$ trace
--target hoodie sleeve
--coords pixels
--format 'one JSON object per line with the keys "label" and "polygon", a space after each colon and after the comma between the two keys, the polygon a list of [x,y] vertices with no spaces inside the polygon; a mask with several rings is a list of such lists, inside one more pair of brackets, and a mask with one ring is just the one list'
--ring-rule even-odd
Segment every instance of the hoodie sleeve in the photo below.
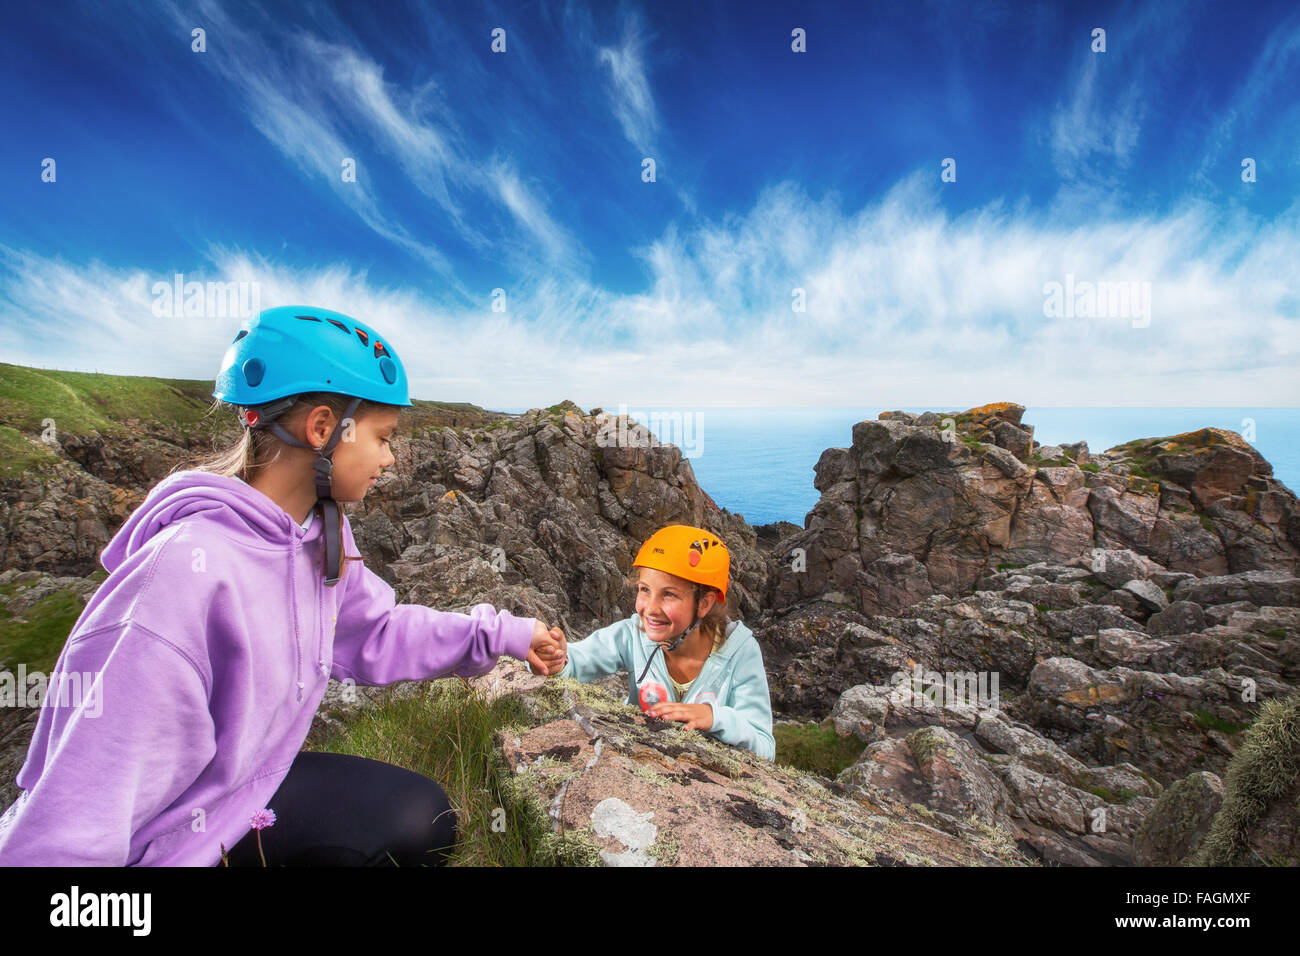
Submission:
{"label": "hoodie sleeve", "polygon": [[567,644],[568,661],[557,677],[571,677],[583,683],[616,673],[621,669],[630,669],[627,622],[621,621],[594,632],[584,639]]}
{"label": "hoodie sleeve", "polygon": [[[166,639],[137,624],[128,622],[78,638],[66,647],[48,681],[41,711],[19,785],[26,787],[0,831],[0,865],[71,866],[123,866],[129,863],[133,835],[175,802],[195,782],[216,753],[214,722],[209,709],[207,685],[194,663]],[[34,766],[40,776],[33,783],[22,780]]]}
{"label": "hoodie sleeve", "polygon": [[[361,685],[384,685],[403,680],[422,680],[454,675],[469,677],[489,672],[503,653],[526,661],[536,623],[534,618],[519,618],[486,604],[475,605],[469,614],[446,612],[415,604],[396,604],[394,589],[361,562],[351,562],[343,579],[346,589],[339,599],[334,638],[332,676],[337,680],[350,679]],[[355,549],[350,530],[345,534],[351,548]]]}
{"label": "hoodie sleeve", "polygon": [[750,650],[736,662],[727,704],[712,704],[713,724],[708,734],[728,744],[745,748],[768,760],[775,760],[775,746],[769,688],[760,650],[755,642]]}

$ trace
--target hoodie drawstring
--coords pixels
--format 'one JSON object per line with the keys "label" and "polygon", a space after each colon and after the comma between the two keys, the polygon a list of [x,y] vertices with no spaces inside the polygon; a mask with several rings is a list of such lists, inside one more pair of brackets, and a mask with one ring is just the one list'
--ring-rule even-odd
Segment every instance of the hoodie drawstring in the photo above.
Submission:
{"label": "hoodie drawstring", "polygon": [[[331,669],[324,661],[324,649],[323,618],[320,623],[320,629],[318,633],[318,667],[322,676],[328,677]],[[323,591],[324,587],[321,579],[317,577],[317,606],[324,609],[326,605],[325,598]]]}
{"label": "hoodie drawstring", "polygon": [[302,645],[296,594],[296,558],[300,541],[291,526],[290,531],[291,542],[289,575],[291,584],[290,598],[296,642],[297,664],[297,702],[302,703],[304,684],[302,678]]}
{"label": "hoodie drawstring", "polygon": [[[700,626],[702,619],[698,618],[675,639],[668,644],[667,650],[676,650],[692,632]],[[661,642],[654,642],[656,646],[651,652],[648,658],[647,663],[637,680],[638,686],[650,668],[656,653],[665,648]]]}

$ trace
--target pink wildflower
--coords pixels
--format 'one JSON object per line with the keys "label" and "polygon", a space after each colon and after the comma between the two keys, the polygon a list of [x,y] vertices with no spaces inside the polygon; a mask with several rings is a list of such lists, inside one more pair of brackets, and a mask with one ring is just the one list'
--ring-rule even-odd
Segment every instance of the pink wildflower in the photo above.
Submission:
{"label": "pink wildflower", "polygon": [[273,825],[277,821],[273,810],[267,808],[256,811],[251,815],[250,822],[251,829],[259,830]]}

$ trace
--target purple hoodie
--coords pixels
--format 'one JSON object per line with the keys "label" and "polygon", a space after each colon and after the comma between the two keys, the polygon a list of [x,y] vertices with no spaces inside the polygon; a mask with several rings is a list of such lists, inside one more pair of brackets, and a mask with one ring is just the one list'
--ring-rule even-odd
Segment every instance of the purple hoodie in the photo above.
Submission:
{"label": "purple hoodie", "polygon": [[[322,521],[303,529],[274,501],[236,478],[183,470],[160,481],[109,543],[100,560],[110,574],[79,617],[51,675],[26,760],[16,779],[21,795],[0,820],[0,865],[212,865],[250,829],[250,814],[266,806],[301,748],[330,677],[366,685],[488,672],[500,654],[526,659],[535,623],[481,603],[467,615],[396,602],[393,589],[360,562],[351,560],[335,588],[324,586]],[[343,554],[359,554],[345,514]]]}

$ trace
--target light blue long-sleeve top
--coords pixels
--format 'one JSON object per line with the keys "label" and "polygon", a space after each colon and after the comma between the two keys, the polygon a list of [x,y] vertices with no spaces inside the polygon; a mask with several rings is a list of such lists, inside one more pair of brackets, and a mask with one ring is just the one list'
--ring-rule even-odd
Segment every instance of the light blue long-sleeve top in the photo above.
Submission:
{"label": "light blue long-sleeve top", "polygon": [[[770,761],[775,755],[770,695],[760,647],[752,632],[741,621],[729,623],[726,642],[708,656],[698,676],[692,683],[683,703],[709,704],[713,712],[712,728],[706,733],[730,745],[742,747]],[[624,670],[628,672],[629,704],[640,705],[643,692],[668,701],[677,701],[663,653],[656,654],[640,685],[636,683],[656,645],[639,627],[639,617],[635,615],[593,632],[586,639],[568,644],[568,660],[560,675],[586,682]]]}

